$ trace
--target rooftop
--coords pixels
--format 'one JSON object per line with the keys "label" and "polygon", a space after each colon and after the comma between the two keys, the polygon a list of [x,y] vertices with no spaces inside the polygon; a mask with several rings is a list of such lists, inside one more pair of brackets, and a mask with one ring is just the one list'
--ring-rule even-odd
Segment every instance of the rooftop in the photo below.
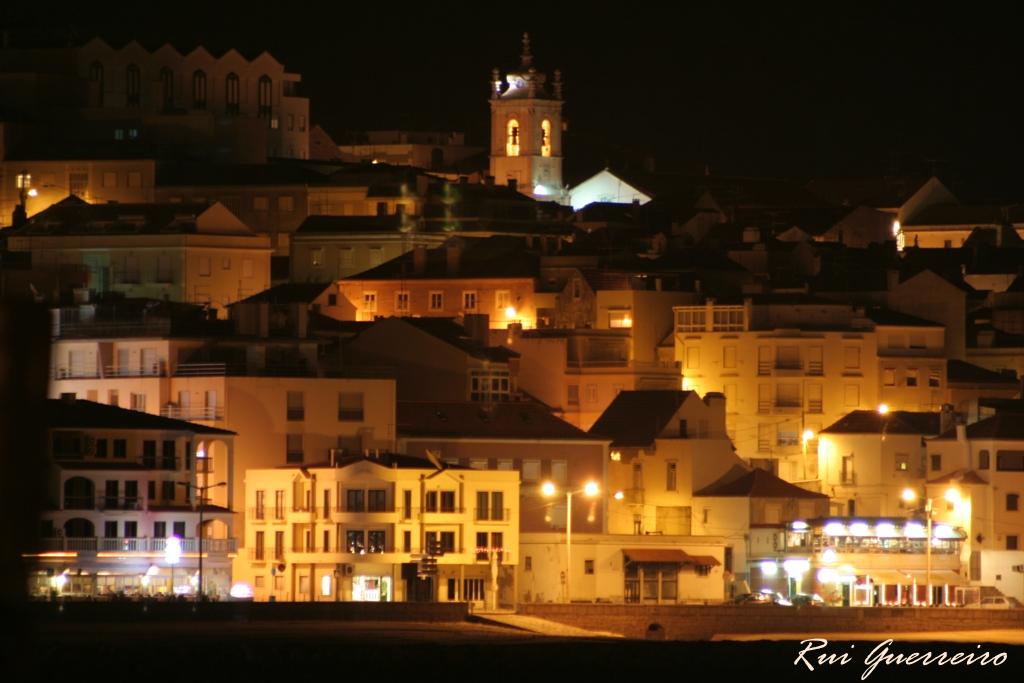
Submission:
{"label": "rooftop", "polygon": [[847,414],[831,425],[820,431],[824,434],[897,434],[936,435],[940,432],[941,416],[939,412],[891,411],[883,416],[876,410],[856,410]]}
{"label": "rooftop", "polygon": [[785,481],[767,471],[760,469],[754,469],[737,477],[738,472],[734,470],[727,473],[718,481],[703,489],[694,493],[694,496],[709,497],[789,498],[794,498],[828,500],[827,495],[810,491]]}
{"label": "rooftop", "polygon": [[95,428],[108,429],[141,430],[183,431],[199,434],[220,435],[234,435],[234,432],[193,423],[80,399],[61,399],[47,399],[45,406],[44,421],[49,429],[86,429]]}
{"label": "rooftop", "polygon": [[[1020,441],[1024,440],[1024,414],[1016,413],[997,413],[996,415],[966,426],[966,438],[974,440],[1001,440]],[[954,440],[958,437],[955,428],[947,431],[936,437],[936,440]]]}
{"label": "rooftop", "polygon": [[469,402],[426,402],[398,402],[397,407],[397,430],[400,436],[428,436],[462,438],[504,438],[540,440],[597,440],[597,438],[554,416],[547,407],[532,401],[484,404]]}
{"label": "rooftop", "polygon": [[612,439],[612,447],[642,447],[651,445],[682,406],[691,396],[699,400],[695,392],[675,390],[636,390],[638,391],[620,391],[615,398],[589,430],[589,434]]}

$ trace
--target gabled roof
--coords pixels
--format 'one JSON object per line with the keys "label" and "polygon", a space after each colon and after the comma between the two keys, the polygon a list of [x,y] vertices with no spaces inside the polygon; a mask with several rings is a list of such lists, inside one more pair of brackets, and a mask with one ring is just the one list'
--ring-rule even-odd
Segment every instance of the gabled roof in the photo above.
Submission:
{"label": "gabled roof", "polygon": [[332,469],[343,468],[364,463],[368,463],[387,468],[408,469],[445,470],[451,469],[462,470],[470,468],[464,466],[443,462],[436,465],[427,458],[409,455],[386,452],[372,452],[368,454],[358,453],[347,453],[337,456],[334,462],[326,461],[298,466],[294,464],[282,465],[275,469]]}
{"label": "gabled roof", "polygon": [[284,283],[270,288],[229,305],[262,303],[281,304],[288,304],[292,303],[307,304],[314,302],[332,283]]}
{"label": "gabled roof", "polygon": [[926,436],[939,434],[941,418],[940,413],[932,412],[893,411],[883,415],[875,410],[856,410],[847,414],[831,425],[820,431],[824,434],[904,434],[914,434]]}
{"label": "gabled roof", "polygon": [[1014,387],[1019,386],[1018,380],[1015,373],[1011,374],[1005,374],[997,372],[957,359],[949,359],[947,363],[947,380],[949,384],[961,383],[968,384],[977,384],[1008,385]]}
{"label": "gabled roof", "polygon": [[989,482],[985,481],[975,470],[963,469],[959,469],[935,479],[929,479],[926,483],[939,485],[946,484],[983,485],[987,486]]}
{"label": "gabled roof", "polygon": [[676,390],[638,390],[636,391],[621,391],[589,430],[589,434],[612,439],[612,446],[627,447],[641,447],[651,445],[678,411],[685,401],[692,396],[696,397],[695,392]]}
{"label": "gabled roof", "polygon": [[[1014,413],[997,413],[996,415],[966,426],[966,438],[974,440],[1003,440],[1024,441],[1024,414]],[[936,440],[953,440],[957,438],[955,427],[936,437]]]}
{"label": "gabled roof", "polygon": [[382,216],[341,216],[313,215],[306,218],[296,230],[296,235],[318,234],[375,233],[398,233],[408,218],[397,214],[390,214]]}
{"label": "gabled roof", "polygon": [[546,406],[532,401],[483,404],[474,402],[402,401],[397,404],[397,431],[400,436],[468,438],[489,438],[543,440],[598,440],[597,438],[554,416]]}
{"label": "gabled roof", "polygon": [[893,177],[874,177],[870,178],[816,179],[807,184],[808,190],[836,205],[846,205],[850,206],[861,205],[880,208],[894,208],[900,206],[924,185],[928,178]]}
{"label": "gabled roof", "polygon": [[400,324],[409,325],[454,347],[472,357],[499,363],[507,363],[510,359],[519,357],[520,353],[502,346],[485,346],[468,335],[465,329],[451,318],[435,317],[392,317],[390,318],[381,318],[371,323],[367,322],[360,323],[363,327],[350,329],[356,333],[356,337],[381,324]]}
{"label": "gabled roof", "polygon": [[47,399],[44,408],[44,422],[49,429],[88,429],[92,428],[109,429],[141,430],[186,431],[201,434],[235,435],[234,432],[193,423],[80,399]]}
{"label": "gabled roof", "polygon": [[828,499],[827,495],[810,491],[789,483],[762,469],[754,469],[743,475],[732,479],[728,473],[720,480],[701,490],[694,493],[695,497],[729,497],[776,498]]}

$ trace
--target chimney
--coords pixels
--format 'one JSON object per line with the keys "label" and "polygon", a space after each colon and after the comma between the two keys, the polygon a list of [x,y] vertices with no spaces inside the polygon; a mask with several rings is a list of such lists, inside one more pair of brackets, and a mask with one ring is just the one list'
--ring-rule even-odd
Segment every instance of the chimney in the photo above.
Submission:
{"label": "chimney", "polygon": [[490,346],[489,339],[489,314],[472,314],[466,313],[463,318],[463,325],[469,337],[484,347]]}
{"label": "chimney", "polygon": [[461,247],[457,244],[450,244],[446,246],[446,272],[449,277],[455,277],[459,272],[460,261],[461,255]]}
{"label": "chimney", "polygon": [[955,426],[955,414],[952,404],[946,403],[941,406],[939,430],[939,434],[944,434]]}
{"label": "chimney", "polygon": [[966,444],[967,439],[966,434],[966,425],[962,423],[958,422],[956,425],[956,431],[957,441],[962,444]]}
{"label": "chimney", "polygon": [[414,274],[421,275],[425,274],[427,266],[427,248],[423,245],[418,245],[414,247],[413,254],[413,264]]}

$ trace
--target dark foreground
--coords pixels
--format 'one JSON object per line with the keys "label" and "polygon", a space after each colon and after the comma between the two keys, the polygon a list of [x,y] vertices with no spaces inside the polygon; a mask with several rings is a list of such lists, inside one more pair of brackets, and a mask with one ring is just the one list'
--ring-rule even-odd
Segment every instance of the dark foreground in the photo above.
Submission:
{"label": "dark foreground", "polygon": [[[115,681],[332,681],[336,680],[383,681],[382,676],[411,675],[424,680],[590,680],[643,681],[645,677],[676,681],[727,680],[731,675],[752,674],[739,680],[862,680],[866,658],[878,642],[831,642],[822,653],[836,654],[836,664],[820,666],[815,655],[807,654],[816,671],[794,662],[804,645],[796,642],[655,642],[615,639],[556,639],[474,622],[364,622],[319,620],[260,622],[37,623],[7,637],[2,648],[6,681],[71,680],[81,678]],[[930,652],[1006,654],[1003,664],[945,666],[880,662],[866,680],[1020,680],[1024,670],[1024,647],[981,643],[897,642],[889,646],[889,654]],[[848,664],[842,665],[837,658],[848,652]]]}

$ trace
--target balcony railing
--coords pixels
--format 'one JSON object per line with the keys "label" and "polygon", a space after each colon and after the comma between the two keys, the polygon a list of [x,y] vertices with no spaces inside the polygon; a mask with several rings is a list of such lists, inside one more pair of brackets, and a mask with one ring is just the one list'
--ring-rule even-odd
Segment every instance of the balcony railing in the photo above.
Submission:
{"label": "balcony railing", "polygon": [[137,367],[104,366],[104,377],[158,377],[166,375],[166,369],[163,361],[158,361]]}
{"label": "balcony railing", "polygon": [[396,512],[396,507],[393,502],[382,505],[375,505],[365,504],[361,506],[355,505],[349,505],[346,503],[334,506],[334,511],[340,513],[392,513]]}
{"label": "balcony railing", "polygon": [[190,420],[211,421],[224,420],[223,406],[201,406],[197,407],[185,406],[180,406],[173,404],[167,404],[161,410],[161,416],[176,419],[189,421]]}
{"label": "balcony railing", "polygon": [[771,401],[758,401],[758,413],[765,414],[770,413],[772,405]]}
{"label": "balcony railing", "polygon": [[770,375],[772,366],[771,362],[767,361],[758,361],[758,375]]}
{"label": "balcony railing", "polygon": [[[41,539],[41,550],[45,552],[117,552],[140,553],[163,553],[166,548],[167,538],[105,537],[58,537]],[[204,553],[228,553],[237,551],[237,538],[219,539],[202,539],[202,548]],[[198,553],[199,539],[194,538],[181,539],[182,553]]]}
{"label": "balcony railing", "polygon": [[100,511],[113,510],[131,510],[135,511],[143,509],[143,499],[140,497],[115,497],[99,496],[96,502],[96,509]]}
{"label": "balcony railing", "polygon": [[774,366],[775,370],[794,371],[799,371],[803,369],[802,361],[798,360],[790,360],[776,359]]}
{"label": "balcony railing", "polygon": [[807,412],[814,414],[819,414],[823,413],[823,404],[822,400],[808,400],[807,407]]}
{"label": "balcony railing", "polygon": [[810,375],[821,376],[823,373],[823,363],[820,361],[808,361],[807,367],[806,374]]}

